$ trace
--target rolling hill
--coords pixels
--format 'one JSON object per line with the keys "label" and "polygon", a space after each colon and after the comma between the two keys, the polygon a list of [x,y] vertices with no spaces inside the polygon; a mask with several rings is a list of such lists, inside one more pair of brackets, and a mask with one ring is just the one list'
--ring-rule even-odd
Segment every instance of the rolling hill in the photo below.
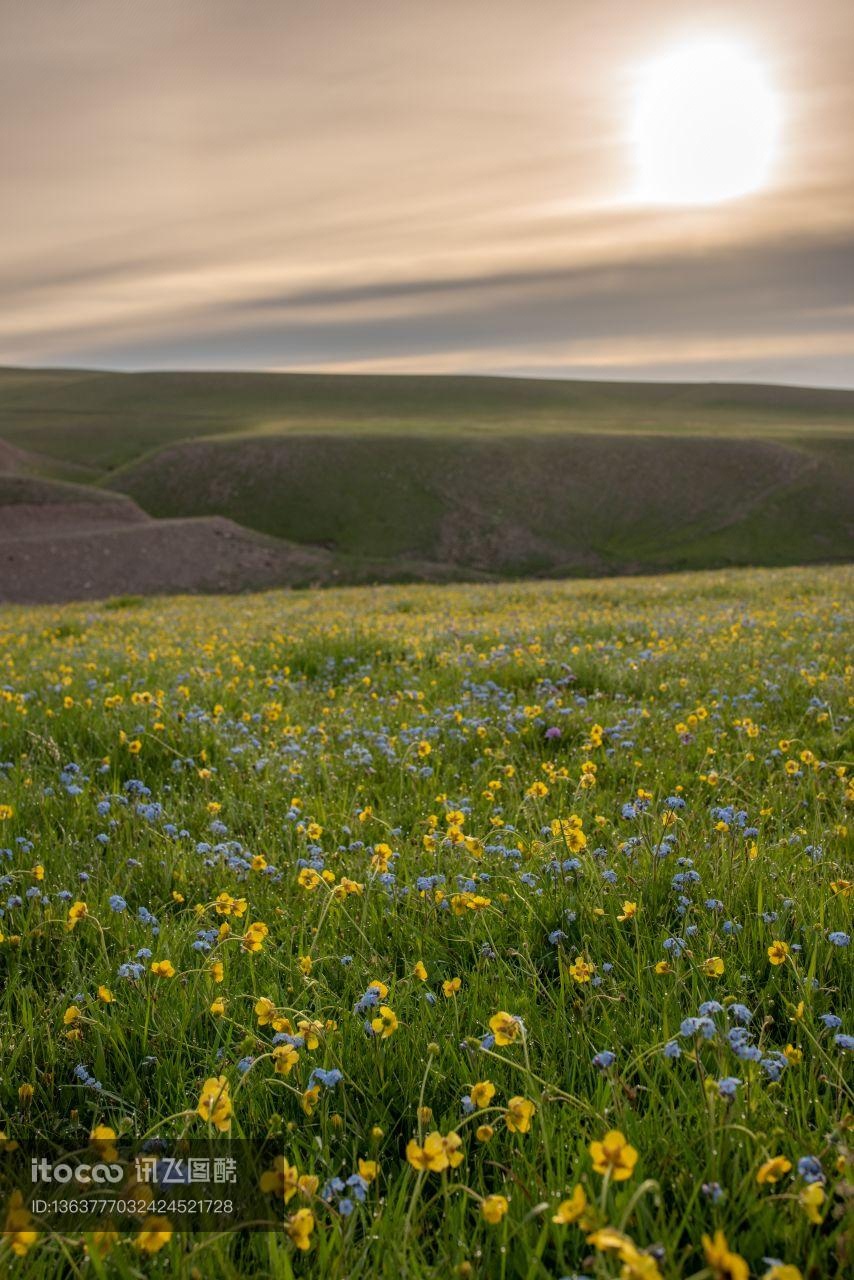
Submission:
{"label": "rolling hill", "polygon": [[[544,382],[512,379],[271,374],[127,374],[0,369],[0,508],[18,509],[0,520],[0,598],[17,598],[8,547],[15,538],[47,538],[44,564],[87,562],[85,595],[126,591],[228,589],[282,583],[464,577],[592,575],[735,564],[788,564],[850,559],[854,538],[854,393],[760,386]],[[50,592],[83,591],[82,578],[66,570],[51,574]],[[41,485],[26,504],[19,497],[26,479]],[[173,564],[156,567],[171,539]],[[112,557],[109,575],[97,568]]]}

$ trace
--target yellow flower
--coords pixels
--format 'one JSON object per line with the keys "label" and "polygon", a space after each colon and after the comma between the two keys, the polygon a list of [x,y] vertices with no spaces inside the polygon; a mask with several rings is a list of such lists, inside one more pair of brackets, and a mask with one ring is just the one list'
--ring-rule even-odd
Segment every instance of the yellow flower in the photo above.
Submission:
{"label": "yellow flower", "polygon": [[601,1252],[612,1250],[618,1251],[632,1245],[632,1241],[626,1234],[611,1227],[607,1226],[599,1229],[586,1237],[588,1243]]}
{"label": "yellow flower", "polygon": [[387,1039],[395,1032],[399,1025],[398,1018],[390,1007],[386,1005],[381,1005],[378,1010],[377,1016],[371,1020],[371,1026],[375,1034],[383,1039]]}
{"label": "yellow flower", "polygon": [[481,1214],[485,1221],[492,1225],[498,1225],[508,1210],[509,1204],[506,1198],[499,1194],[490,1194],[481,1201]]}
{"label": "yellow flower", "polygon": [[272,1051],[276,1074],[288,1075],[299,1060],[299,1055],[294,1045],[287,1044],[277,1045]]}
{"label": "yellow flower", "polygon": [[210,966],[210,973],[214,982],[218,984],[222,982],[224,978],[224,967],[221,961],[214,961]]}
{"label": "yellow flower", "polygon": [[370,1183],[377,1179],[379,1168],[377,1161],[359,1158],[358,1163],[358,1169],[360,1177],[366,1182]]}
{"label": "yellow flower", "polygon": [[764,1274],[763,1280],[802,1280],[802,1272],[795,1266],[790,1264],[776,1263]]}
{"label": "yellow flower", "polygon": [[767,950],[768,957],[772,965],[778,966],[784,963],[789,954],[789,946],[785,941],[775,940]]}
{"label": "yellow flower", "polygon": [[478,1142],[485,1143],[491,1140],[494,1135],[494,1128],[488,1124],[484,1124],[477,1127],[475,1131],[475,1136]]}
{"label": "yellow flower", "polygon": [[259,1180],[260,1190],[265,1194],[274,1194],[288,1203],[296,1193],[298,1188],[299,1172],[296,1165],[290,1165],[282,1154],[274,1158],[273,1168],[263,1172]]}
{"label": "yellow flower", "polygon": [[23,1107],[27,1107],[31,1102],[34,1095],[34,1087],[30,1082],[25,1082],[19,1086],[18,1093],[18,1097],[20,1102]]}
{"label": "yellow flower", "polygon": [[71,1004],[66,1010],[63,1016],[63,1022],[65,1026],[69,1026],[80,1020],[82,1013],[78,1006]]}
{"label": "yellow flower", "polygon": [[462,1140],[457,1132],[452,1131],[443,1138],[443,1144],[449,1167],[456,1168],[463,1162],[464,1157],[464,1153],[462,1149]]}
{"label": "yellow flower", "polygon": [[[323,1023],[301,1019],[297,1022],[297,1034],[302,1037],[306,1048],[311,1051],[317,1048],[320,1042],[320,1036],[324,1030]],[[276,1026],[276,1030],[284,1030],[289,1032],[289,1025],[281,1027]],[[283,1023],[287,1023],[287,1019],[282,1019]]]}
{"label": "yellow flower", "polygon": [[784,1053],[786,1058],[790,1065],[797,1065],[801,1063],[803,1059],[803,1051],[801,1048],[788,1043],[785,1048]]}
{"label": "yellow flower", "polygon": [[304,1112],[307,1116],[311,1116],[319,1098],[320,1092],[320,1085],[314,1085],[305,1090],[300,1100],[300,1104]]}
{"label": "yellow flower", "polygon": [[151,973],[157,977],[172,978],[176,971],[170,960],[152,961],[151,968]]}
{"label": "yellow flower", "polygon": [[257,1018],[259,1027],[263,1027],[271,1024],[276,1016],[276,1006],[268,997],[260,997],[256,1002],[254,1008],[254,1012]]}
{"label": "yellow flower", "polygon": [[820,1225],[822,1221],[822,1215],[820,1209],[825,1200],[825,1193],[821,1183],[815,1182],[803,1188],[799,1195],[799,1202],[810,1222],[816,1225]]}
{"label": "yellow flower", "polygon": [[637,914],[639,908],[637,902],[628,901],[624,901],[622,907],[622,913],[617,916],[618,921],[622,922],[626,920],[634,918]]}
{"label": "yellow flower", "polygon": [[614,1250],[622,1263],[621,1280],[661,1280],[661,1273],[654,1257],[639,1250],[627,1234],[607,1226],[594,1232],[587,1237],[587,1242],[602,1252]]}
{"label": "yellow flower", "polygon": [[724,972],[725,966],[722,957],[714,956],[707,959],[703,962],[701,967],[704,974],[709,977],[720,977]]}
{"label": "yellow flower", "polygon": [[115,1130],[105,1125],[97,1125],[90,1133],[90,1144],[105,1161],[111,1162],[117,1160],[117,1149],[115,1144],[117,1136]]}
{"label": "yellow flower", "polygon": [[494,1085],[489,1081],[481,1081],[472,1086],[470,1093],[470,1097],[472,1102],[476,1108],[482,1109],[488,1106],[495,1094],[496,1090]]}
{"label": "yellow flower", "polygon": [[569,1225],[579,1220],[587,1209],[587,1199],[585,1191],[581,1185],[576,1185],[570,1198],[561,1202],[552,1217],[552,1221],[559,1225]]}
{"label": "yellow flower", "polygon": [[301,973],[305,976],[310,975],[313,967],[313,961],[311,955],[305,955],[298,958],[298,967]]}
{"label": "yellow flower", "polygon": [[196,1113],[205,1121],[212,1124],[221,1132],[227,1132],[231,1129],[232,1106],[227,1078],[221,1075],[215,1078],[211,1077],[206,1080],[201,1092]]}
{"label": "yellow flower", "polygon": [[88,908],[86,902],[78,901],[69,906],[66,924],[66,929],[69,931],[73,930],[77,923],[85,917],[88,913]]}
{"label": "yellow flower", "polygon": [[155,1215],[149,1215],[144,1220],[141,1228],[136,1237],[135,1244],[136,1248],[144,1252],[152,1254],[156,1253],[166,1245],[173,1235],[173,1230],[167,1218]]}
{"label": "yellow flower", "polygon": [[519,1018],[504,1011],[500,1011],[490,1018],[489,1023],[490,1028],[494,1035],[496,1045],[505,1046],[513,1043],[522,1031],[522,1024]]}
{"label": "yellow flower", "polygon": [[571,976],[576,983],[583,984],[590,982],[595,971],[595,966],[584,959],[580,957],[576,957],[575,962],[569,966],[569,972]]}
{"label": "yellow flower", "polygon": [[759,1186],[767,1183],[774,1184],[783,1176],[792,1170],[792,1163],[784,1156],[778,1155],[764,1162],[757,1172],[756,1179]]}
{"label": "yellow flower", "polygon": [[609,1174],[614,1181],[622,1181],[631,1177],[638,1159],[638,1152],[627,1141],[621,1131],[612,1130],[607,1133],[601,1141],[591,1141],[588,1149],[593,1161],[594,1170],[601,1175]]}
{"label": "yellow flower", "polygon": [[0,821],[8,820],[14,816],[14,810],[12,806],[4,803],[5,804],[0,804]]}
{"label": "yellow flower", "polygon": [[531,1120],[536,1110],[534,1103],[522,1096],[516,1096],[509,1099],[505,1119],[508,1130],[512,1132],[526,1133],[530,1131]]}
{"label": "yellow flower", "polygon": [[105,1258],[112,1248],[118,1243],[119,1233],[112,1228],[92,1231],[91,1241],[85,1245],[87,1253],[94,1253],[101,1258]]}
{"label": "yellow flower", "polygon": [[255,953],[262,951],[263,943],[269,932],[268,925],[258,920],[249,926],[241,941],[242,950]]}
{"label": "yellow flower", "polygon": [[104,1003],[113,1003],[115,998],[109,988],[104,985],[100,985],[97,990],[98,999]]}
{"label": "yellow flower", "polygon": [[433,1131],[427,1135],[422,1146],[418,1144],[417,1139],[410,1139],[406,1149],[406,1159],[415,1170],[431,1172],[440,1172],[449,1167],[449,1160],[444,1138],[439,1131]]}
{"label": "yellow flower", "polygon": [[225,1010],[225,1000],[220,997],[211,1002],[209,1009],[210,1014],[216,1017],[224,1016]]}
{"label": "yellow flower", "polygon": [[443,995],[447,998],[454,998],[461,988],[461,979],[458,977],[443,981],[442,986]]}
{"label": "yellow flower", "polygon": [[413,975],[421,981],[423,982],[427,980],[428,975],[427,970],[423,963],[419,960],[415,965],[413,969]]}
{"label": "yellow flower", "polygon": [[310,1247],[311,1242],[310,1238],[315,1226],[315,1220],[314,1215],[310,1209],[304,1208],[299,1210],[287,1221],[285,1229],[292,1243],[301,1251],[307,1251]]}
{"label": "yellow flower", "polygon": [[728,1243],[723,1231],[717,1229],[713,1239],[704,1233],[701,1238],[707,1262],[716,1280],[749,1280],[749,1268],[743,1258],[729,1249]]}
{"label": "yellow flower", "polygon": [[14,1190],[9,1199],[7,1213],[1,1237],[10,1247],[13,1254],[17,1257],[24,1257],[38,1238],[38,1232],[33,1228],[31,1215],[24,1202],[22,1194],[19,1190]]}
{"label": "yellow flower", "polygon": [[655,963],[654,969],[655,973],[660,976],[671,974],[675,971],[667,960],[661,960]]}

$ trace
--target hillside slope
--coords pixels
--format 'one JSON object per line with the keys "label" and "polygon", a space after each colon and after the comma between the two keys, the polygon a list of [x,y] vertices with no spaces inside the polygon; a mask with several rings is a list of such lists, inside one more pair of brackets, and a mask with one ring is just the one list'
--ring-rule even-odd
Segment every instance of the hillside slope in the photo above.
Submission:
{"label": "hillside slope", "polygon": [[773,564],[848,558],[854,532],[854,469],[848,444],[831,439],[799,444],[762,440],[596,435],[471,438],[315,435],[193,441],[164,449],[114,474],[110,482],[157,516],[224,514],[240,523],[295,542],[321,545],[352,558],[421,558],[497,574],[588,574],[729,563]]}
{"label": "hillside slope", "polygon": [[571,383],[479,378],[226,374],[121,374],[78,371],[0,370],[0,599],[55,599],[130,591],[238,589],[288,583],[608,574],[738,564],[774,565],[851,559],[854,546],[854,393],[757,386]]}

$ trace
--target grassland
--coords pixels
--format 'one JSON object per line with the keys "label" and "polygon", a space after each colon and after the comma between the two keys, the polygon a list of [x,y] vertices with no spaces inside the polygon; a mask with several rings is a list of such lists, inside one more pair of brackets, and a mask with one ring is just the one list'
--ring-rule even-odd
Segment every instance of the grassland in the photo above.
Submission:
{"label": "grassland", "polygon": [[[0,1126],[11,1140],[46,1138],[84,1145],[97,1133],[210,1134],[214,1141],[265,1135],[284,1156],[282,1188],[268,1199],[280,1230],[196,1238],[164,1225],[103,1235],[41,1231],[17,1211],[0,1237],[0,1270],[32,1280],[62,1276],[347,1277],[701,1278],[811,1280],[844,1274],[850,1264],[852,979],[850,936],[851,570],[836,568],[720,573],[584,583],[384,588],[25,609],[0,614],[0,825],[5,891],[0,922]],[[212,1124],[201,1098],[210,1079],[225,1100]]]}
{"label": "grassland", "polygon": [[476,377],[213,373],[155,373],[125,374],[91,371],[0,369],[0,437],[19,447],[105,472],[129,463],[152,450],[191,439],[218,435],[291,434],[486,434],[593,433],[771,437],[850,436],[854,425],[854,392],[762,386],[588,382]]}
{"label": "grassland", "polygon": [[173,518],[218,516],[290,544],[328,553],[315,561],[317,582],[456,577],[580,576],[739,564],[786,564],[849,560],[854,546],[854,393],[761,387],[572,383],[474,378],[216,374],[131,374],[8,370],[0,373],[0,439],[15,452],[16,467],[44,477],[56,474],[129,495],[151,516]]}

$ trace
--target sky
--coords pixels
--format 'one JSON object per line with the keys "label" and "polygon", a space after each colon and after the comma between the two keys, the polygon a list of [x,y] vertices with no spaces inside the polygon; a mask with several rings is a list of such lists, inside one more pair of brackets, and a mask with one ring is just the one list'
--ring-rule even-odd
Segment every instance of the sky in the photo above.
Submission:
{"label": "sky", "polygon": [[[848,0],[480,0],[0,0],[0,364],[131,369],[279,369],[510,374],[557,377],[754,381],[854,387],[854,4]],[[670,50],[716,42],[746,50],[775,100],[777,143],[760,189],[717,203],[669,203],[642,188],[637,131],[642,88]],[[712,110],[727,108],[726,84]]]}

